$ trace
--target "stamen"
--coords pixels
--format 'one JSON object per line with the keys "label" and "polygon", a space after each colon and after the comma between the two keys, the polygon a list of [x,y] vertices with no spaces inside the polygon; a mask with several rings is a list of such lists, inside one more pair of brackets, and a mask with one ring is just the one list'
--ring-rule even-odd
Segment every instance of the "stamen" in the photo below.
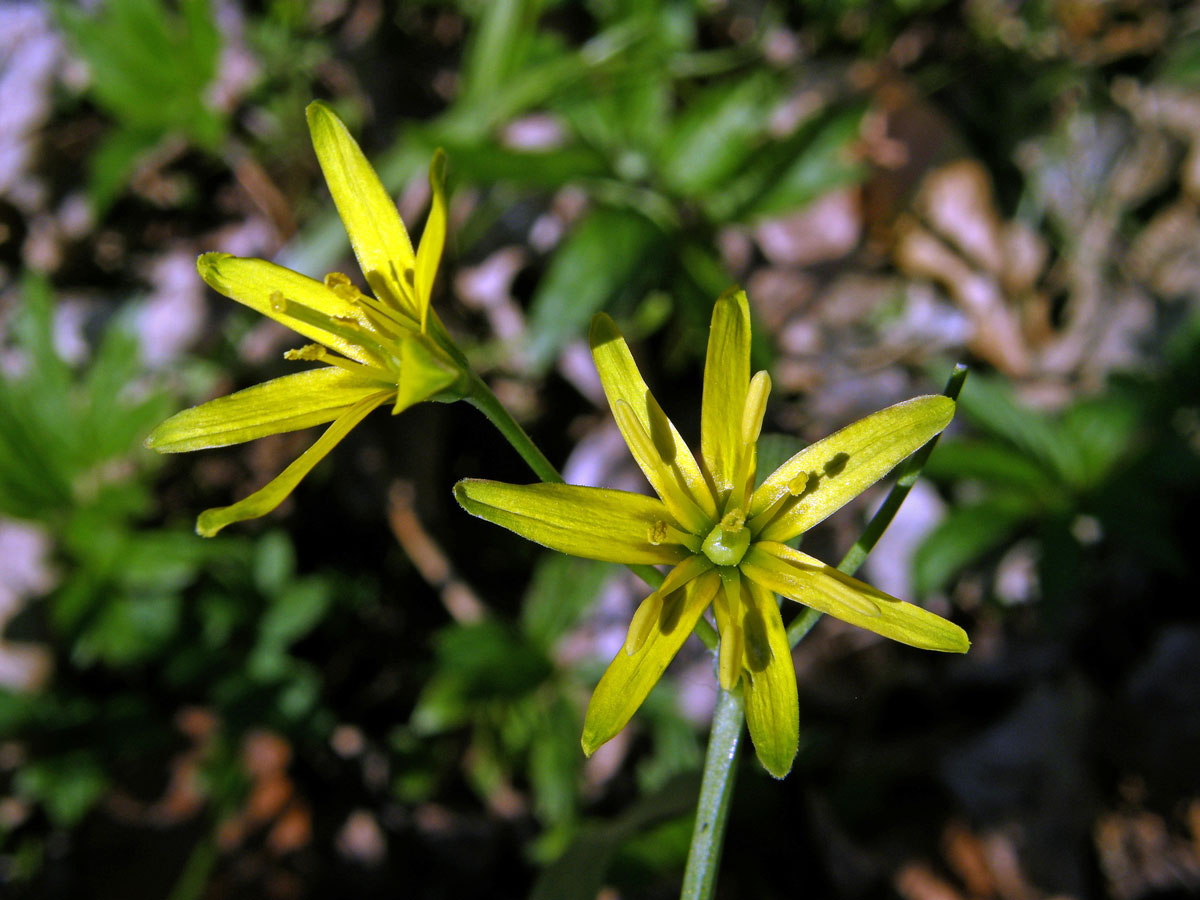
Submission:
{"label": "stamen", "polygon": [[680,544],[694,552],[698,552],[701,543],[698,537],[685,532],[663,520],[658,520],[649,530],[648,539],[649,543],[656,546],[669,543]]}
{"label": "stamen", "polygon": [[789,502],[803,495],[808,484],[809,476],[807,472],[801,472],[788,481],[769,506],[750,520],[749,527],[756,534],[762,530],[783,508]]}
{"label": "stamen", "polygon": [[644,600],[638,607],[631,621],[624,646],[625,653],[631,656],[641,649],[650,635],[653,628],[657,625],[663,609],[663,601],[661,592],[655,591]]}
{"label": "stamen", "polygon": [[732,690],[736,685],[741,673],[745,647],[743,630],[740,624],[741,593],[740,578],[736,570],[731,570],[729,575],[722,571],[722,590],[717,593],[713,601],[713,608],[720,636],[720,644],[718,652],[718,678],[723,689]]}
{"label": "stamen", "polygon": [[745,646],[745,659],[748,667],[752,672],[761,672],[768,664],[773,656],[768,640],[765,626],[760,611],[748,603],[743,621],[743,630]]}
{"label": "stamen", "polygon": [[748,391],[744,408],[741,426],[741,435],[743,444],[748,445],[755,443],[760,435],[771,385],[770,377],[766,371],[758,371],[751,380]]}
{"label": "stamen", "polygon": [[273,310],[320,329],[366,351],[385,366],[399,359],[398,347],[384,336],[367,327],[357,318],[346,316],[330,316],[288,299],[281,292],[275,291],[270,296],[270,302]]}
{"label": "stamen", "polygon": [[396,380],[396,375],[382,368],[361,364],[332,353],[326,348],[318,344],[310,344],[299,348],[285,351],[284,355],[285,359],[296,361],[320,361],[358,375],[374,379],[387,384],[394,384]]}
{"label": "stamen", "polygon": [[613,405],[613,412],[622,433],[638,461],[653,472],[652,485],[672,514],[683,527],[694,533],[700,533],[707,527],[708,521],[699,507],[685,489],[677,486],[673,472],[665,462],[631,407],[625,400],[617,399]]}
{"label": "stamen", "polygon": [[328,352],[325,348],[318,344],[313,343],[302,347],[285,351],[283,358],[294,361],[321,361]]}

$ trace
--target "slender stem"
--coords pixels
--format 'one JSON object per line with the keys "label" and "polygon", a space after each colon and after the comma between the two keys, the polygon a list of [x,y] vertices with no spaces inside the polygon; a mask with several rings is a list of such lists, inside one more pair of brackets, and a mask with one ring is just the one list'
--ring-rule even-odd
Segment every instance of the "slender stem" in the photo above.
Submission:
{"label": "slender stem", "polygon": [[[899,477],[883,503],[868,523],[858,539],[835,568],[847,575],[853,575],[861,565],[891,522],[919,476],[939,439],[940,434],[934,437],[910,456],[900,469]],[[820,613],[808,608],[788,626],[788,641],[793,648],[808,633],[821,617]],[[960,363],[955,366],[943,391],[944,395],[956,400],[960,393],[968,373],[968,367]]]}
{"label": "slender stem", "polygon": [[[490,389],[477,375],[472,374],[465,399],[482,412],[516,451],[540,480],[547,483],[563,483],[564,479]],[[630,565],[630,569],[654,590],[663,583],[664,577],[660,571],[649,565]],[[718,640],[716,631],[708,621],[701,617],[693,631],[709,650],[716,650]]]}
{"label": "slender stem", "polygon": [[[734,784],[734,774],[744,717],[744,709],[740,694],[721,690],[718,697],[702,779],[700,800],[680,900],[709,900],[713,895]],[[844,574],[854,574],[892,520],[918,477],[938,440],[936,436],[911,456],[901,469],[899,477],[884,503],[872,518],[856,542],[837,567]],[[822,614],[808,607],[789,624],[788,637],[792,648],[811,631]],[[954,368],[943,393],[956,400],[967,376],[967,366],[960,364]]]}
{"label": "slender stem", "polygon": [[521,426],[510,414],[487,385],[477,376],[472,373],[468,392],[465,398],[484,414],[522,458],[541,481],[548,483],[563,483],[563,478],[536,445]]}
{"label": "slender stem", "polygon": [[733,791],[734,776],[743,733],[744,709],[740,691],[728,692],[721,689],[714,712],[693,833],[680,900],[705,900],[713,895]]}

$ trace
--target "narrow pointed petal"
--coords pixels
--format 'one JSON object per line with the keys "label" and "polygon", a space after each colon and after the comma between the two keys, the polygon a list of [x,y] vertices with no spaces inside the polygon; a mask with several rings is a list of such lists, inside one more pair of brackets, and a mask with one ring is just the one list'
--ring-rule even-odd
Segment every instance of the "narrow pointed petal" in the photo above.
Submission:
{"label": "narrow pointed petal", "polygon": [[747,298],[743,291],[730,289],[717,300],[712,316],[704,375],[701,421],[701,455],[718,493],[727,496],[738,480],[743,445],[741,431],[750,377],[750,318]]}
{"label": "narrow pointed petal", "polygon": [[211,537],[231,523],[259,517],[276,508],[295,488],[300,481],[373,409],[379,406],[390,396],[390,392],[378,392],[362,399],[338,418],[310,448],[267,485],[240,501],[230,506],[206,510],[198,518],[196,530],[201,536]]}
{"label": "narrow pointed petal", "polygon": [[[716,520],[716,505],[697,462],[674,426],[651,394],[636,365],[627,345],[613,321],[607,315],[598,314],[593,320],[589,337],[595,363],[610,404],[614,409],[618,399],[629,404],[645,432],[651,437],[658,458],[645,458],[627,434],[626,441],[639,465],[658,492],[678,492],[681,504],[686,499],[700,506],[706,516]],[[661,488],[653,482],[657,477],[656,471],[664,465],[671,470],[675,482],[665,481]]]}
{"label": "narrow pointed petal", "polygon": [[165,453],[180,452],[226,446],[256,439],[267,435],[297,430],[331,421],[365,398],[389,387],[380,382],[333,366],[328,366],[281,377],[179,412],[159,425],[146,439],[146,447]]}
{"label": "narrow pointed petal", "polygon": [[[940,395],[930,395],[902,402],[870,415],[805,448],[782,465],[755,491],[750,504],[750,526],[760,540],[784,542],[812,527],[859,494],[946,427],[955,412],[955,401]],[[804,475],[807,479],[799,496],[787,497],[789,483]]]}
{"label": "narrow pointed petal", "polygon": [[313,145],[330,191],[364,276],[376,296],[395,305],[419,321],[421,317],[412,296],[411,282],[415,261],[412,245],[396,206],[357,143],[335,113],[323,102],[313,102],[307,108],[306,113]]}
{"label": "narrow pointed petal", "polygon": [[711,601],[720,582],[715,573],[707,573],[689,582],[683,589],[672,594],[662,605],[658,620],[632,655],[621,649],[605,672],[593,694],[588,706],[581,743],[585,754],[589,755],[619,732],[640,706],[691,632],[700,616]]}
{"label": "narrow pointed petal", "polygon": [[439,148],[435,153],[430,167],[431,207],[416,255],[415,278],[415,297],[421,330],[425,331],[432,289],[444,247],[447,221],[447,206],[445,186],[446,155]]}
{"label": "narrow pointed petal", "polygon": [[351,359],[361,362],[370,362],[363,349],[342,336],[336,335],[318,325],[300,320],[283,312],[278,301],[280,296],[331,318],[340,318],[361,322],[366,321],[356,307],[322,283],[265,260],[235,257],[226,253],[205,253],[197,259],[197,269],[203,280],[220,293]]}
{"label": "narrow pointed petal", "polygon": [[743,680],[744,705],[748,726],[758,759],[767,771],[776,778],[784,778],[791,769],[798,745],[798,700],[795,670],[786,633],[777,604],[772,594],[747,579],[750,599],[743,629],[746,642],[746,676]]}
{"label": "narrow pointed petal", "polygon": [[962,653],[968,651],[970,642],[965,632],[957,625],[917,606],[899,600],[844,574],[812,557],[779,543],[759,542],[751,547],[740,566],[744,574],[761,586],[817,610],[899,642],[923,649]]}
{"label": "narrow pointed petal", "polygon": [[478,479],[466,479],[455,485],[455,497],[466,511],[559,552],[591,559],[629,564],[676,564],[691,554],[685,547],[671,543],[654,544],[649,540],[657,525],[670,517],[667,509],[658,499],[616,490],[561,484],[514,485]]}

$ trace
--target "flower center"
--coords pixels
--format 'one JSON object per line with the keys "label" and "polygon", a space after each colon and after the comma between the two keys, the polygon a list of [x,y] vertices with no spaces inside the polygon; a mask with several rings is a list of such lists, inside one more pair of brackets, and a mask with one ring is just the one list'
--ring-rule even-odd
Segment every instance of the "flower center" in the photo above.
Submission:
{"label": "flower center", "polygon": [[744,513],[736,510],[726,514],[721,520],[709,533],[702,543],[701,550],[713,564],[720,566],[735,566],[740,563],[750,544],[751,532],[744,524]]}

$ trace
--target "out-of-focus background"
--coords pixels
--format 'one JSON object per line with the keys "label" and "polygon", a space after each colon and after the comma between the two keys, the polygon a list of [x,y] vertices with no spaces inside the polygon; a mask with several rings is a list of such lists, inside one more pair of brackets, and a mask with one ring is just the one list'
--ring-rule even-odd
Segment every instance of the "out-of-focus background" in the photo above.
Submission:
{"label": "out-of-focus background", "polygon": [[[300,453],[311,434],[281,435],[231,449],[161,459],[141,447],[149,428],[175,410],[285,372],[296,336],[206,289],[193,260],[207,249],[275,259],[310,275],[355,270],[306,135],[304,105],[327,98],[358,136],[416,234],[427,209],[426,167],[437,146],[450,155],[451,237],[433,302],[476,366],[571,481],[645,490],[604,404],[583,336],[597,309],[616,317],[664,408],[695,441],[706,325],[713,298],[734,281],[746,286],[755,315],[756,362],[775,378],[763,467],[868,411],[939,387],[953,361],[973,366],[958,417],[863,577],[964,624],[975,644],[962,659],[921,653],[827,620],[797,649],[802,749],[785,783],[743,759],[718,896],[902,897],[906,900],[1185,897],[1200,891],[1200,627],[1193,524],[1200,486],[1200,11],[1187,4],[1113,0],[816,0],[385,2],[378,0],[111,0],[0,5],[0,895],[56,898],[401,897],[667,898],[678,890],[714,683],[709,657],[690,643],[628,730],[586,762],[578,749],[582,708],[644,588],[625,570],[555,556],[461,513],[449,490],[458,477],[533,478],[469,406],[433,404],[367,419],[276,513],[203,541],[191,532],[198,511],[242,497]],[[882,495],[881,487],[806,537],[805,549],[836,562]]]}

